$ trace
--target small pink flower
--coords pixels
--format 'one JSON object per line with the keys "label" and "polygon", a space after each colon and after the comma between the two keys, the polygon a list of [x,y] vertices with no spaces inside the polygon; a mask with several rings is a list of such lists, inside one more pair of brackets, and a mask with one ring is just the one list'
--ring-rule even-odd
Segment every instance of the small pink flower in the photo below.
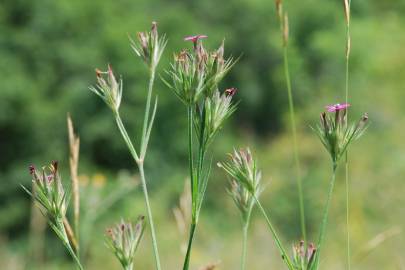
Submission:
{"label": "small pink flower", "polygon": [[231,97],[237,92],[237,89],[233,87],[225,90],[225,94],[228,96],[232,96]]}
{"label": "small pink flower", "polygon": [[209,37],[206,35],[195,35],[193,36],[188,36],[184,38],[184,41],[193,41],[191,42],[196,43],[198,40],[203,39]]}
{"label": "small pink flower", "polygon": [[347,103],[340,104],[338,103],[333,105],[328,105],[324,108],[326,108],[328,112],[334,112],[346,109],[347,108],[351,105]]}

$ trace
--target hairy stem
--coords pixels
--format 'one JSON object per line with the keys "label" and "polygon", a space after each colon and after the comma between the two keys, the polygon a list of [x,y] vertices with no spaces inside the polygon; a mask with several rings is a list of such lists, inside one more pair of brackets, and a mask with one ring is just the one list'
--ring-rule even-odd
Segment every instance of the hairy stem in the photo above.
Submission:
{"label": "hairy stem", "polygon": [[275,241],[276,245],[280,252],[283,260],[288,265],[286,266],[290,269],[294,269],[293,266],[293,265],[284,248],[281,241],[272,224],[265,210],[258,199],[257,199],[255,195],[255,199],[258,206],[266,221],[272,235]]}
{"label": "hairy stem", "polygon": [[302,184],[301,172],[298,147],[297,138],[296,126],[294,105],[292,91],[290,75],[289,68],[288,56],[287,45],[285,45],[283,49],[284,61],[284,69],[287,87],[288,98],[290,118],[291,127],[293,138],[293,146],[295,167],[296,167],[298,195],[299,199],[300,219],[301,231],[303,239],[306,243],[306,231],[305,212],[303,195]]}
{"label": "hairy stem", "polygon": [[315,269],[318,269],[319,264],[319,260],[321,252],[321,249],[323,242],[325,234],[328,221],[329,210],[334,187],[336,176],[336,170],[337,166],[334,162],[332,169],[332,178],[330,182],[329,189],[327,197],[327,200],[324,208],[322,221],[318,240],[316,256]]}

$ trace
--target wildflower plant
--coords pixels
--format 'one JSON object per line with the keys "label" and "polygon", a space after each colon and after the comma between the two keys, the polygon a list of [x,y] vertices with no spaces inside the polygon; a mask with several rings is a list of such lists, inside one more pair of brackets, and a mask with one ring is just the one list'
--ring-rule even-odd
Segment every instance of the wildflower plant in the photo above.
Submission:
{"label": "wildflower plant", "polygon": [[[229,155],[229,161],[218,163],[218,166],[224,170],[231,179],[236,182],[240,189],[248,191],[251,198],[258,207],[266,221],[269,229],[273,237],[283,260],[289,269],[295,269],[292,261],[288,255],[269,217],[259,200],[258,196],[261,191],[260,182],[261,174],[257,167],[257,163],[252,156],[249,149],[242,149]],[[244,259],[242,255],[241,269],[244,269]],[[238,200],[238,205],[242,202]]]}
{"label": "wildflower plant", "polygon": [[144,168],[144,162],[146,155],[149,141],[156,113],[158,100],[156,96],[152,110],[151,105],[156,69],[165,48],[167,42],[165,36],[159,36],[156,22],[152,22],[151,31],[138,33],[137,37],[137,41],[130,39],[131,46],[134,51],[146,64],[148,68],[150,76],[142,130],[139,151],[136,150],[129,135],[126,130],[119,113],[119,108],[122,96],[122,79],[117,81],[109,64],[107,72],[102,72],[96,69],[97,83],[96,87],[92,86],[89,89],[103,99],[113,112],[118,128],[134,160],[137,164],[139,171],[147,210],[148,220],[150,226],[152,242],[155,258],[156,269],[159,270],[161,269],[155,229],[149,199]]}
{"label": "wildflower plant", "polygon": [[348,124],[347,119],[347,108],[351,105],[347,103],[339,104],[340,103],[326,106],[327,112],[321,113],[320,122],[314,129],[321,142],[330,155],[332,163],[332,177],[329,186],[326,203],[324,208],[322,221],[318,239],[316,257],[315,255],[314,269],[318,269],[322,245],[327,225],[329,209],[335,183],[337,166],[341,158],[346,152],[350,144],[355,140],[361,137],[368,125],[368,116],[366,112],[357,123]]}
{"label": "wildflower plant", "polygon": [[24,187],[22,188],[41,205],[41,211],[46,218],[50,227],[51,227],[63,244],[77,265],[78,269],[83,269],[78,256],[73,247],[76,241],[73,234],[70,226],[66,218],[66,214],[70,197],[69,192],[66,192],[63,186],[58,170],[58,161],[53,161],[49,167],[43,167],[39,172],[32,164],[29,168],[29,171],[32,178],[33,186],[33,193]]}
{"label": "wildflower plant", "polygon": [[256,202],[256,200],[259,196],[262,190],[261,183],[261,173],[257,168],[256,163],[253,159],[249,147],[248,149],[234,150],[233,154],[229,154],[231,162],[218,163],[219,167],[224,169],[228,173],[229,177],[230,187],[228,191],[239,211],[242,219],[243,229],[242,255],[241,260],[241,270],[245,269],[246,265],[247,246],[248,230],[250,223],[252,211]]}
{"label": "wildflower plant", "polygon": [[[202,40],[208,36],[203,35],[185,37],[185,41],[190,41],[194,44],[191,50],[185,49],[174,55],[174,61],[167,72],[170,77],[169,81],[162,77],[163,82],[166,84],[185,106],[187,111],[189,165],[192,212],[191,213],[191,220],[190,233],[187,250],[183,266],[183,270],[188,270],[192,245],[200,211],[204,199],[209,177],[211,165],[205,166],[205,157],[209,146],[213,141],[214,138],[225,122],[235,110],[236,106],[232,102],[232,98],[236,92],[236,88],[230,88],[221,93],[219,89],[219,84],[235,63],[233,58],[224,58],[224,41],[217,50],[207,51],[202,44]],[[198,139],[195,146],[194,138]],[[197,145],[197,151],[194,150]]]}
{"label": "wildflower plant", "polygon": [[143,235],[145,222],[145,216],[139,216],[135,224],[121,220],[121,222],[110,228],[106,229],[106,235],[105,242],[107,246],[114,254],[121,264],[124,270],[132,270],[135,253],[139,245]]}

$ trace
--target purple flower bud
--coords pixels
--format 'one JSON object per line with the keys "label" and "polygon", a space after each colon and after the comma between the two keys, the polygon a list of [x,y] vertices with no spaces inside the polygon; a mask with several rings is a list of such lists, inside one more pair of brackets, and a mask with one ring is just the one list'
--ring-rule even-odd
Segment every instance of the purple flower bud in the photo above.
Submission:
{"label": "purple flower bud", "polygon": [[31,175],[35,174],[36,170],[34,165],[30,165],[29,168],[29,172]]}

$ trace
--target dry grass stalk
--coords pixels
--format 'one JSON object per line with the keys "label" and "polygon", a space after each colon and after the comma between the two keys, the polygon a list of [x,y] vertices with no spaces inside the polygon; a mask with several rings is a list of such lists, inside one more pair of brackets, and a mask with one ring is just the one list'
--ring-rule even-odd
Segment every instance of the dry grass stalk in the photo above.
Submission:
{"label": "dry grass stalk", "polygon": [[184,186],[184,190],[179,199],[179,204],[177,207],[173,208],[173,211],[178,229],[183,239],[181,247],[182,252],[186,253],[187,244],[187,240],[188,230],[187,226],[191,218],[191,194],[190,181],[187,179]]}
{"label": "dry grass stalk", "polygon": [[73,123],[69,114],[68,114],[67,118],[67,122],[69,139],[70,155],[69,159],[70,165],[70,170],[72,185],[72,191],[74,214],[74,220],[75,232],[77,238],[78,236],[78,232],[80,209],[79,181],[78,176],[79,152],[80,144],[80,140],[78,136],[74,132]]}
{"label": "dry grass stalk", "polygon": [[350,6],[349,1],[351,0],[344,0],[344,11],[346,20],[346,24],[349,25],[350,21]]}
{"label": "dry grass stalk", "polygon": [[283,38],[284,46],[287,46],[288,42],[289,34],[289,29],[288,14],[286,13],[284,14],[283,27]]}

